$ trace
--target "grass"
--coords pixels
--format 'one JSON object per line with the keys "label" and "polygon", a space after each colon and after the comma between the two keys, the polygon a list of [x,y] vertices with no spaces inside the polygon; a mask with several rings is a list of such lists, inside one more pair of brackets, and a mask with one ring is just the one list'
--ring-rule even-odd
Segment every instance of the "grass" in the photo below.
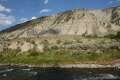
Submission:
{"label": "grass", "polygon": [[72,51],[59,51],[54,50],[50,51],[47,51],[43,53],[35,52],[31,52],[31,51],[19,54],[18,55],[17,51],[12,51],[8,53],[2,53],[0,56],[0,63],[9,64],[13,64],[11,63],[16,64],[69,64],[84,63],[103,63],[110,62],[115,60],[120,59],[120,51],[111,52],[101,53],[97,54],[99,53],[79,53],[81,52],[75,53],[77,52],[73,53]]}

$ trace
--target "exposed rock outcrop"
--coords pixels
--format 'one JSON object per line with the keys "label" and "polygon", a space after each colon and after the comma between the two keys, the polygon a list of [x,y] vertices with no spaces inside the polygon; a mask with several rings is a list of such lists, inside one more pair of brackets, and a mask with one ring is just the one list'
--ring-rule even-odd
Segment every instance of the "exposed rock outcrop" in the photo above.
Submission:
{"label": "exposed rock outcrop", "polygon": [[4,36],[10,39],[19,38],[37,37],[41,36],[58,35],[73,35],[90,36],[102,36],[102,37],[110,34],[114,34],[119,31],[120,31],[120,7],[114,7],[116,8],[112,8],[101,10],[85,10],[87,9],[76,10],[66,11],[66,12],[51,16],[42,17],[35,20],[29,21],[22,24],[19,24],[15,26],[8,29],[1,31],[5,33]]}

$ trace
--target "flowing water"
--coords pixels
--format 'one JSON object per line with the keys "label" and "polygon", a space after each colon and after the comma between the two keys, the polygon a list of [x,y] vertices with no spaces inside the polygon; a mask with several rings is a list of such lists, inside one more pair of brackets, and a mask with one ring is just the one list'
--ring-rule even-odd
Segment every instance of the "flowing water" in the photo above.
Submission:
{"label": "flowing water", "polygon": [[11,67],[13,68],[7,67],[8,68],[3,67],[1,68],[0,69],[0,80],[120,80],[120,70],[116,68],[112,68],[100,69],[89,69],[69,68],[67,69],[63,68],[29,68],[25,67],[27,68],[23,67],[25,68],[17,67]]}

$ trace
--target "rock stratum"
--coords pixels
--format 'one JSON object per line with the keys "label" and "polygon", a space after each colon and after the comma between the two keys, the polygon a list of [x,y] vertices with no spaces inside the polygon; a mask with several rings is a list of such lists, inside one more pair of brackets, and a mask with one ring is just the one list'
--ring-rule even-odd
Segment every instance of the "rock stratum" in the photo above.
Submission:
{"label": "rock stratum", "polygon": [[100,10],[92,10],[82,9],[70,10],[65,12],[50,16],[46,16],[42,17],[23,23],[17,25],[1,31],[0,34],[0,51],[5,51],[6,49],[10,49],[14,50],[18,49],[23,52],[26,51],[33,49],[40,52],[44,52],[46,49],[53,49],[58,50],[58,49],[62,50],[65,49],[73,51],[86,52],[94,52],[101,53],[105,51],[118,50],[120,50],[120,41],[113,38],[112,39],[108,37],[114,36],[118,38],[120,34],[120,7],[113,7],[111,8]]}

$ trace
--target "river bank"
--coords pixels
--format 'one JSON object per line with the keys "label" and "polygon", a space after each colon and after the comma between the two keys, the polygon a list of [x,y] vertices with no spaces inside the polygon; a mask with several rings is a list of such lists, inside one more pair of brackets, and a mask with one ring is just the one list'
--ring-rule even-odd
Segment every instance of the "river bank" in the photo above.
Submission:
{"label": "river bank", "polygon": [[67,50],[62,51],[50,50],[51,51],[42,52],[44,53],[29,51],[30,52],[20,53],[18,55],[17,51],[13,52],[15,51],[6,51],[6,53],[1,53],[0,56],[0,67],[7,67],[5,66],[12,67],[41,67],[45,68],[50,67],[69,68],[119,68],[120,70],[120,51],[109,52],[103,53],[78,53],[71,51],[65,51]]}
{"label": "river bank", "polygon": [[34,65],[30,64],[32,65],[28,64],[0,64],[0,68],[5,68],[6,67],[10,68],[13,67],[18,68],[16,67],[27,68],[113,68],[120,69],[120,63],[115,63],[117,64],[46,64],[38,65]]}

